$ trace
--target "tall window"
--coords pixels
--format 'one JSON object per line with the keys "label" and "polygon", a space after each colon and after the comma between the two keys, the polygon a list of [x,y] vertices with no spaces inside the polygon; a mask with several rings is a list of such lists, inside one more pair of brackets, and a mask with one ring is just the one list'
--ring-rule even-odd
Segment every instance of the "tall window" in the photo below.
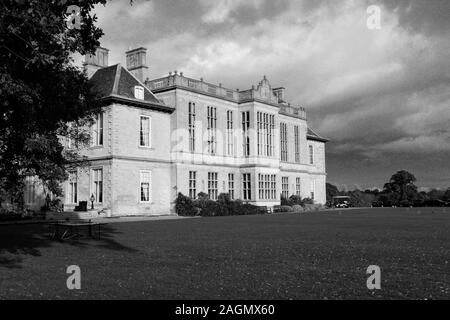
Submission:
{"label": "tall window", "polygon": [[218,173],[216,172],[208,172],[208,194],[210,199],[213,200],[217,200],[218,194]]}
{"label": "tall window", "polygon": [[280,139],[281,157],[281,161],[287,162],[288,158],[287,139],[287,124],[282,122],[281,124],[280,122]]}
{"label": "tall window", "polygon": [[258,155],[267,156],[273,156],[273,138],[274,120],[274,116],[266,113],[257,112],[257,149]]}
{"label": "tall window", "polygon": [[242,173],[243,191],[243,200],[251,200],[251,174],[249,173],[244,173],[243,175]]}
{"label": "tall window", "polygon": [[229,111],[231,110],[227,111],[227,155],[231,155],[230,156],[234,154],[233,149],[234,149],[234,145],[233,124],[233,111]]}
{"label": "tall window", "polygon": [[151,171],[140,171],[140,201],[143,202],[150,202],[150,191],[151,175]]}
{"label": "tall window", "polygon": [[95,198],[95,202],[100,203],[104,202],[103,201],[103,169],[93,169],[92,172],[92,194],[93,194]]}
{"label": "tall window", "polygon": [[272,200],[276,199],[276,175],[264,174],[259,174],[258,177],[259,195],[259,199],[264,200]]}
{"label": "tall window", "polygon": [[195,103],[191,102],[189,102],[188,109],[188,120],[189,140],[189,151],[194,153],[195,149],[195,116],[196,118],[195,109]]}
{"label": "tall window", "polygon": [[300,197],[301,195],[301,181],[300,177],[296,177],[296,195]]}
{"label": "tall window", "polygon": [[294,138],[295,148],[295,162],[300,162],[300,147],[299,142],[300,144],[299,135],[299,126],[294,126],[294,134],[295,140]]}
{"label": "tall window", "polygon": [[103,113],[98,113],[95,117],[93,126],[92,131],[92,145],[95,146],[102,146],[103,144]]}
{"label": "tall window", "polygon": [[208,106],[207,109],[207,119],[208,125],[207,123],[208,141],[208,153],[211,154],[215,154],[216,152],[216,143],[217,145],[216,136],[217,121],[216,114],[216,110],[218,110],[214,107]]}
{"label": "tall window", "polygon": [[275,122],[275,116],[273,115],[269,115],[269,126],[268,139],[269,143],[268,150],[268,156],[272,157],[273,155],[274,157],[274,140]]}
{"label": "tall window", "polygon": [[282,177],[282,196],[287,199],[289,198],[289,181],[288,177]]}
{"label": "tall window", "polygon": [[276,175],[271,175],[271,199],[275,199],[277,198],[276,183]]}
{"label": "tall window", "polygon": [[25,179],[25,185],[24,200],[25,204],[26,204],[30,205],[35,203],[36,197],[36,182],[35,177],[31,176],[27,176]]}
{"label": "tall window", "polygon": [[243,154],[246,158],[250,156],[250,137],[249,133],[250,127],[250,112],[248,111],[244,111],[246,112],[242,112],[242,120],[243,140]]}
{"label": "tall window", "polygon": [[145,147],[149,147],[151,146],[150,141],[150,119],[152,119],[148,116],[140,116],[140,146]]}
{"label": "tall window", "polygon": [[191,199],[195,199],[196,197],[197,192],[196,191],[196,171],[189,171],[189,196]]}
{"label": "tall window", "polygon": [[314,164],[314,150],[313,145],[309,145],[309,161],[311,165]]}
{"label": "tall window", "polygon": [[309,197],[313,200],[315,200],[315,180],[311,180],[311,182],[310,189],[311,187],[310,194],[311,196]]}
{"label": "tall window", "polygon": [[228,176],[228,192],[231,200],[234,200],[235,196],[234,178],[234,174],[233,173],[229,173]]}
{"label": "tall window", "polygon": [[73,203],[71,204],[77,203],[77,171],[71,171],[69,172],[68,187],[68,191],[67,198],[68,203]]}

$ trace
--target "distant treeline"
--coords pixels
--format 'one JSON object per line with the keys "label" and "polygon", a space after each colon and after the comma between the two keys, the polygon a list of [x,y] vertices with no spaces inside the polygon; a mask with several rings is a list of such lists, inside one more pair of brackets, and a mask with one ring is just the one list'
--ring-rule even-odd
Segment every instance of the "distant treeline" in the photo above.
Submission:
{"label": "distant treeline", "polygon": [[437,207],[450,206],[450,187],[446,190],[440,190],[434,189],[427,192],[423,191],[419,192],[415,184],[416,180],[415,176],[407,171],[401,170],[394,174],[384,186],[382,190],[375,189],[344,191],[339,191],[335,185],[328,183],[326,185],[327,202],[331,206],[334,196],[349,196],[351,205],[355,207],[368,207],[372,206],[379,207],[383,206],[388,207],[396,206],[401,207],[408,207],[412,206],[416,207],[427,206]]}

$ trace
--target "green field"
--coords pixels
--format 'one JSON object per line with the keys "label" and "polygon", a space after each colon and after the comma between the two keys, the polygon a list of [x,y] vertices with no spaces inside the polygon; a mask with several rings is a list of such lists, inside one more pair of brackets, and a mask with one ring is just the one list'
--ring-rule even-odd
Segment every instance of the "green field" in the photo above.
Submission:
{"label": "green field", "polygon": [[[129,298],[146,299],[347,299],[351,298],[424,299],[450,298],[450,208],[375,208],[295,214],[225,217],[108,224],[103,240],[84,238],[74,242],[50,241],[44,234],[47,228],[42,225],[0,226],[0,299],[42,299],[64,298],[75,299],[125,299]],[[369,265],[378,265],[381,269],[381,290],[369,291],[366,286],[366,270]],[[81,290],[68,290],[66,286],[66,267],[77,264],[81,269]]]}

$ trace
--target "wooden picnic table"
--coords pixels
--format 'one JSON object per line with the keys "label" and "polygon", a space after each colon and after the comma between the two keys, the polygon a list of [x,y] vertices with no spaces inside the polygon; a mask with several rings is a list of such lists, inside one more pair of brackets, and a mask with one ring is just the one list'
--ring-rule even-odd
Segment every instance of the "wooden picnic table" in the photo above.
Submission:
{"label": "wooden picnic table", "polygon": [[101,236],[101,226],[108,224],[106,223],[93,222],[89,220],[88,222],[82,221],[59,221],[48,223],[50,231],[50,238],[60,240],[66,240],[81,236],[81,233],[79,233],[79,229],[86,227],[88,228],[88,235],[93,238],[93,230],[97,225],[98,235],[99,240]]}

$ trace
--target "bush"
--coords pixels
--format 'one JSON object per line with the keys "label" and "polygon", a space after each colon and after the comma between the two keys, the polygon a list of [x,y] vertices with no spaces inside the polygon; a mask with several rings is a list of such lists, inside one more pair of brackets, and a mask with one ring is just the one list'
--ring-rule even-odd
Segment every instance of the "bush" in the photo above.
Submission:
{"label": "bush", "polygon": [[273,212],[276,213],[281,213],[282,211],[282,206],[280,205],[275,205],[273,208]]}
{"label": "bush", "polygon": [[198,199],[193,201],[194,206],[198,208],[199,210],[199,215],[204,216],[215,216],[220,215],[221,211],[221,209],[220,205],[216,202],[212,200],[201,198],[203,199]]}
{"label": "bush", "polygon": [[193,216],[198,215],[206,217],[213,216],[242,215],[251,215],[261,213],[259,207],[249,204],[245,204],[240,200],[236,200],[234,201],[230,199],[229,194],[223,193],[219,195],[217,201],[210,200],[207,194],[201,192],[198,196],[198,199],[194,200],[180,193],[179,193],[176,200],[176,210],[179,216]]}
{"label": "bush", "polygon": [[289,202],[291,206],[298,205],[302,206],[304,203],[304,202],[301,198],[300,196],[296,195],[291,195],[289,198]]}
{"label": "bush", "polygon": [[221,193],[218,197],[217,203],[219,204],[220,208],[220,210],[219,215],[224,216],[232,215],[234,210],[233,202],[230,198],[230,197],[228,193]]}
{"label": "bush", "polygon": [[281,212],[293,212],[293,208],[290,206],[286,205],[282,205],[281,208]]}
{"label": "bush", "polygon": [[192,199],[188,197],[183,195],[182,193],[178,193],[178,195],[176,201],[176,211],[178,215],[183,216],[195,216],[197,212],[197,210],[193,203]]}
{"label": "bush", "polygon": [[306,204],[311,205],[315,204],[314,203],[314,200],[310,198],[304,198],[303,201],[303,205],[308,205]]}
{"label": "bush", "polygon": [[293,212],[303,212],[304,210],[303,206],[296,204],[292,206]]}
{"label": "bush", "polygon": [[280,202],[281,206],[289,206],[290,204],[290,203],[289,199],[286,198],[282,195],[280,195]]}
{"label": "bush", "polygon": [[258,207],[250,204],[243,204],[237,207],[237,213],[239,215],[251,215],[258,214]]}

